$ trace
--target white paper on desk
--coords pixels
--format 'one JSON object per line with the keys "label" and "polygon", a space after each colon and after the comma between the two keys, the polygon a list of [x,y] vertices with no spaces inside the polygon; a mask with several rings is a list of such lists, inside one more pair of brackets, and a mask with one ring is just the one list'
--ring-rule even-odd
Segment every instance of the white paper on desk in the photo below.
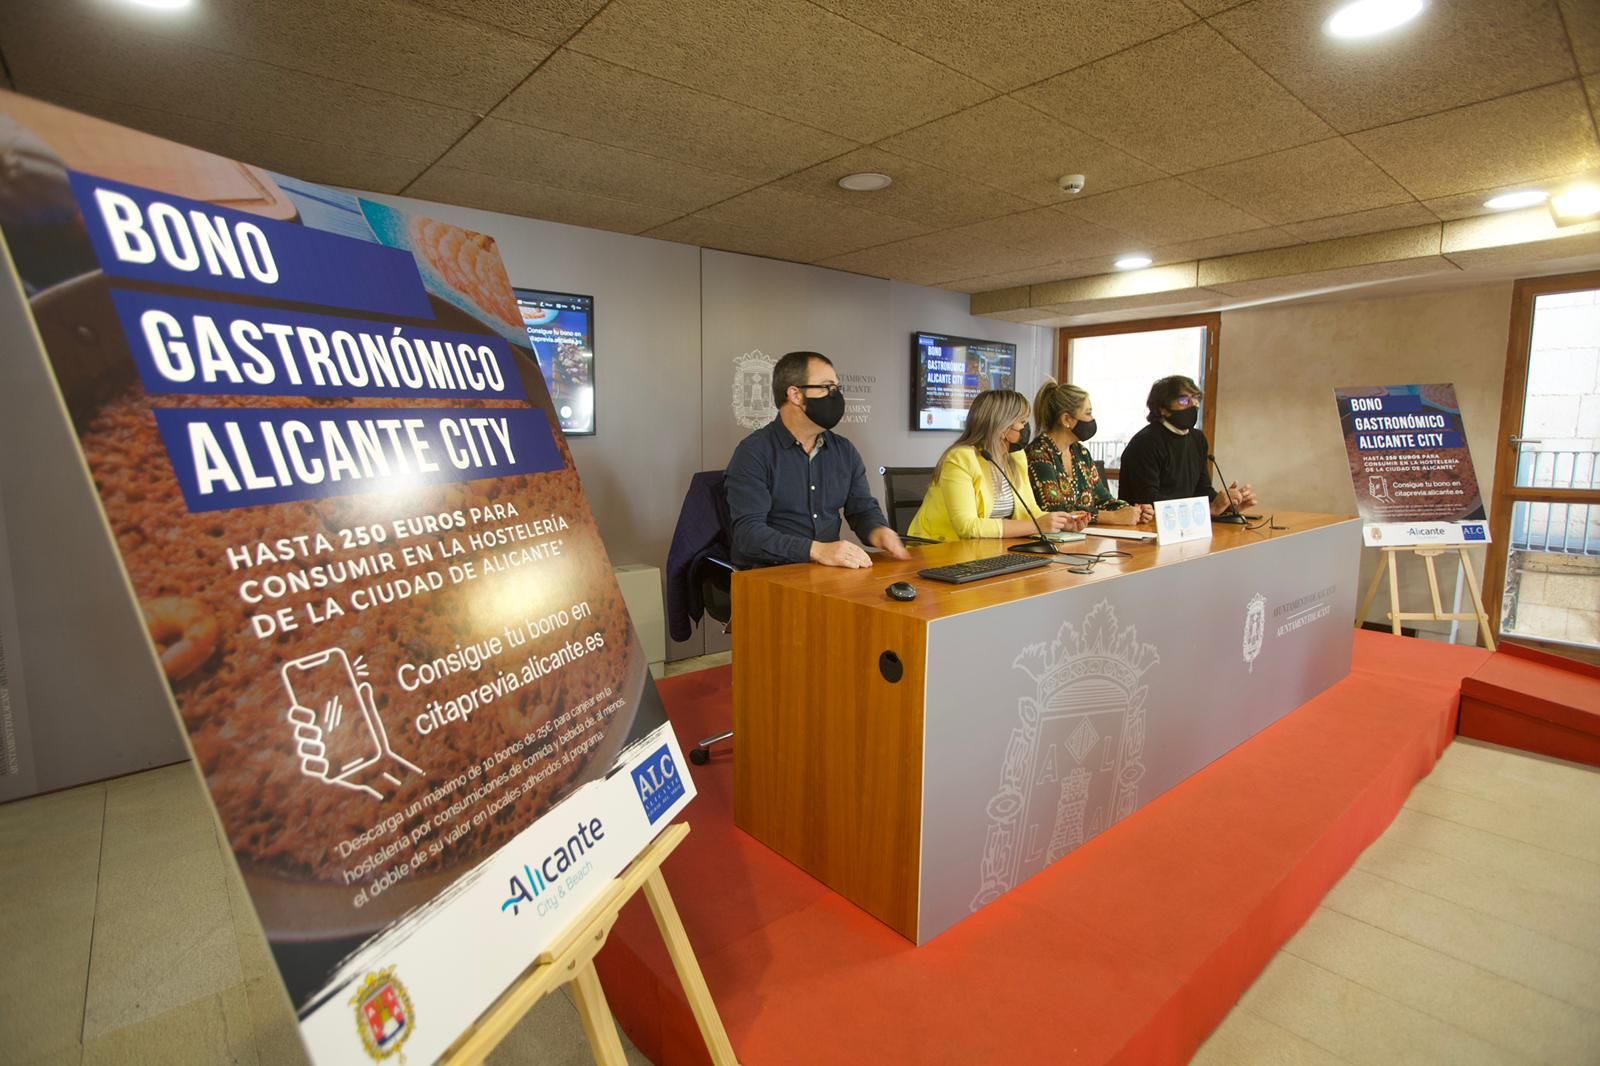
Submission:
{"label": "white paper on desk", "polygon": [[1157,534],[1153,532],[1123,527],[1109,527],[1089,526],[1083,532],[1090,536],[1096,536],[1136,540],[1156,540]]}

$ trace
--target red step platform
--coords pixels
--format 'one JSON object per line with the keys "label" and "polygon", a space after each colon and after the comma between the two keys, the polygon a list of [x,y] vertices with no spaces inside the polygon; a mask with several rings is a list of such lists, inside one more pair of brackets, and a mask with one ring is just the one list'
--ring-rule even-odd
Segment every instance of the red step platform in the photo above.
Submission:
{"label": "red step platform", "polygon": [[[1488,659],[1488,652],[1360,632],[1350,677],[981,911],[919,949],[731,825],[732,765],[726,755],[692,771],[701,796],[685,812],[694,830],[664,869],[735,1049],[744,1066],[777,1064],[1184,1063],[1365,847],[1381,833],[1454,734],[1461,682]],[[640,1050],[660,1066],[708,1061],[649,911],[637,899],[628,905],[598,963],[614,1013]],[[729,669],[688,674],[660,683],[661,692],[684,747],[731,722]]]}
{"label": "red step platform", "polygon": [[1600,767],[1600,668],[1514,645],[1505,645],[1463,682],[1459,732],[1464,736]]}

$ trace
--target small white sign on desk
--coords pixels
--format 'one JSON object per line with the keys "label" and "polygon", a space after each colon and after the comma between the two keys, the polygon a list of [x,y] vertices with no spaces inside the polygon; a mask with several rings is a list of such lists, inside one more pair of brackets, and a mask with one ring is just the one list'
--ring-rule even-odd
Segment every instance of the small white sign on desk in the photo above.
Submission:
{"label": "small white sign on desk", "polygon": [[1202,496],[1189,498],[1158,501],[1154,504],[1158,544],[1163,545],[1187,541],[1211,539],[1212,529],[1209,498]]}

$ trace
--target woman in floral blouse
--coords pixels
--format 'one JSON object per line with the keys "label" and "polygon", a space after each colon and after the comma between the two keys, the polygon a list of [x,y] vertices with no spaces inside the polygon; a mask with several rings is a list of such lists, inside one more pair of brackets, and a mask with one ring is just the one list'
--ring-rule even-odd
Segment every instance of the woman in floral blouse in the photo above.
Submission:
{"label": "woman in floral blouse", "polygon": [[1153,509],[1147,505],[1136,505],[1114,498],[1083,442],[1091,438],[1097,429],[1088,392],[1077,386],[1046,380],[1035,398],[1034,413],[1039,432],[1026,449],[1031,486],[1040,507],[1047,511],[1087,511],[1101,524],[1132,524],[1153,520]]}

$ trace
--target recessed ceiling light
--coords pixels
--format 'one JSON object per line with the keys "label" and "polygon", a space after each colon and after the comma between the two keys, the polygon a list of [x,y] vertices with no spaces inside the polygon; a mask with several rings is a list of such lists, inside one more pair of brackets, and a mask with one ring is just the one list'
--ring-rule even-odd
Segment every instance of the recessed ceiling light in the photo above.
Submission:
{"label": "recessed ceiling light", "polygon": [[1587,183],[1571,186],[1550,199],[1551,212],[1559,226],[1595,220],[1600,215],[1600,186]]}
{"label": "recessed ceiling light", "polygon": [[1140,269],[1151,265],[1152,260],[1149,256],[1139,255],[1131,255],[1117,259],[1114,264],[1117,269],[1124,270]]}
{"label": "recessed ceiling light", "polygon": [[1484,202],[1483,206],[1492,210],[1509,210],[1533,206],[1545,202],[1548,198],[1548,193],[1542,190],[1530,189],[1506,193],[1495,196]]}
{"label": "recessed ceiling light", "polygon": [[1426,5],[1426,0],[1355,0],[1338,9],[1324,24],[1325,32],[1334,37],[1346,39],[1365,38],[1383,33],[1410,21],[1419,15]]}
{"label": "recessed ceiling light", "polygon": [[163,10],[177,10],[186,8],[192,5],[193,0],[127,0],[134,5]]}
{"label": "recessed ceiling light", "polygon": [[892,184],[892,178],[886,174],[871,172],[861,172],[847,175],[839,179],[838,184],[841,188],[852,191],[876,191],[886,188]]}

